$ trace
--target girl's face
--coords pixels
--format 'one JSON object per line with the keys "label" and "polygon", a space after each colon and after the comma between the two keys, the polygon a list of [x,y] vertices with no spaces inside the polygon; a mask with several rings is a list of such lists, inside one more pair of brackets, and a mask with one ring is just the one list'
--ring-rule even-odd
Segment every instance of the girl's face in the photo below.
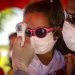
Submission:
{"label": "girl's face", "polygon": [[29,32],[32,34],[30,38],[28,37],[26,37],[25,42],[27,43],[28,41],[29,45],[31,42],[31,46],[32,45],[34,49],[36,54],[44,54],[52,50],[53,47],[56,41],[56,39],[55,41],[53,37],[52,28],[50,26],[47,18],[44,14],[35,12],[36,13],[27,13],[25,16],[23,21],[27,24],[27,30],[29,27]]}
{"label": "girl's face", "polygon": [[[27,24],[27,28],[33,29],[42,28],[49,27],[48,20],[47,18],[44,14],[36,12],[34,13],[29,13],[25,14],[23,21],[24,22]],[[30,40],[28,36],[26,40],[27,42],[31,42],[28,40]]]}

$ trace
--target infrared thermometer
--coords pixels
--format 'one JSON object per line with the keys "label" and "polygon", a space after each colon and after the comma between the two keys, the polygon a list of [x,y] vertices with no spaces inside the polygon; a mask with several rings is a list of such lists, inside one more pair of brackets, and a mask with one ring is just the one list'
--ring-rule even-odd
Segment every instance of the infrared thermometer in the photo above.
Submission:
{"label": "infrared thermometer", "polygon": [[17,24],[16,27],[17,34],[18,38],[20,35],[22,38],[21,46],[23,46],[25,41],[25,31],[27,27],[27,25],[28,24],[21,22]]}

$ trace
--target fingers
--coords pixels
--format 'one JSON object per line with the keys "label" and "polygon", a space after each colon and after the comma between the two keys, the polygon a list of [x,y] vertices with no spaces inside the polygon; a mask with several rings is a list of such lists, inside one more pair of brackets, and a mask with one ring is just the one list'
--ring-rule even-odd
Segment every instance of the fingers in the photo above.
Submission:
{"label": "fingers", "polygon": [[74,69],[75,69],[75,54],[72,54],[72,57]]}
{"label": "fingers", "polygon": [[71,53],[67,53],[69,54],[65,55],[65,60],[67,64],[69,61],[69,63],[72,62],[72,57]]}
{"label": "fingers", "polygon": [[22,39],[23,38],[19,37],[17,39],[16,37],[12,50],[13,48],[13,52],[17,49],[18,51],[21,47],[21,43]]}
{"label": "fingers", "polygon": [[14,45],[15,46],[21,46],[22,37],[17,37],[19,38],[16,38]]}
{"label": "fingers", "polygon": [[16,70],[21,70],[26,72],[27,74],[28,70],[28,67],[24,64],[25,63],[17,59],[14,59],[13,64],[14,73]]}

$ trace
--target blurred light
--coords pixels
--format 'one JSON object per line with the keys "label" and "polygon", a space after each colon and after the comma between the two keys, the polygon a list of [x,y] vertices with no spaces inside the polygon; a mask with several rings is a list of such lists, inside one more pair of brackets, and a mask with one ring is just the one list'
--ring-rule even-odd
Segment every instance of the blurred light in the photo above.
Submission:
{"label": "blurred light", "polygon": [[11,33],[16,31],[16,29],[15,28],[17,23],[22,21],[23,19],[23,10],[19,8],[12,8],[12,10],[13,10],[15,14],[11,15],[8,15],[6,18],[6,20],[5,18],[3,22],[4,26],[3,24],[4,28],[4,31],[0,33],[0,45],[8,45],[9,43],[9,39],[8,38]]}
{"label": "blurred light", "polygon": [[1,57],[5,57],[8,56],[8,51],[3,49],[4,50],[0,50],[0,53]]}

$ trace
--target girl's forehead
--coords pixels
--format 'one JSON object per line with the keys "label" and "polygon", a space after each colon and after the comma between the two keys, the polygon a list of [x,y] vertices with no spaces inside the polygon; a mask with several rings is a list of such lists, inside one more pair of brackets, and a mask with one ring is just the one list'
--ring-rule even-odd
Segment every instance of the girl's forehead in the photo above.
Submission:
{"label": "girl's forehead", "polygon": [[30,28],[32,27],[36,28],[34,27],[48,27],[49,25],[48,18],[46,17],[47,16],[42,13],[29,13],[27,14],[26,14],[23,21],[27,23],[27,24]]}
{"label": "girl's forehead", "polygon": [[31,18],[35,16],[37,20],[38,17],[48,18],[47,17],[43,12],[30,12],[26,14],[25,14],[24,18],[28,18],[26,17],[30,18],[31,16]]}

